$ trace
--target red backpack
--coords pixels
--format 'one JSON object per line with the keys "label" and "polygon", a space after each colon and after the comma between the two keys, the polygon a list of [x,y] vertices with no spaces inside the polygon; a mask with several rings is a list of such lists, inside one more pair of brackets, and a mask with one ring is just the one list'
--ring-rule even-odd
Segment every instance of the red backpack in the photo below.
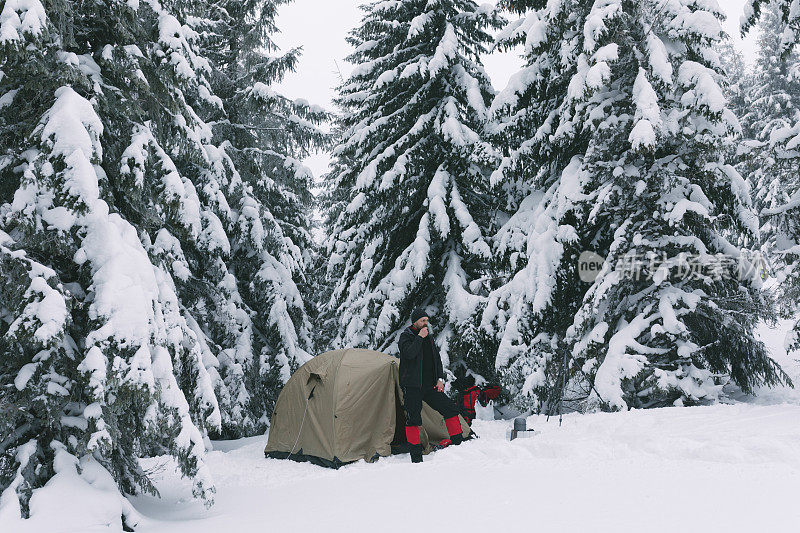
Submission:
{"label": "red backpack", "polygon": [[458,404],[467,423],[470,425],[476,416],[475,404],[477,400],[483,407],[487,406],[488,402],[499,397],[502,391],[501,386],[491,385],[484,386],[486,387],[472,386],[458,393]]}

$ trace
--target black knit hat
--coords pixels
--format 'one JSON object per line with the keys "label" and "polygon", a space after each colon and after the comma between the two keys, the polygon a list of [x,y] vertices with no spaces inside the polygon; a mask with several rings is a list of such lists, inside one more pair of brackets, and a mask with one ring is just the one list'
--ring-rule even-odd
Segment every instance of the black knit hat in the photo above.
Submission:
{"label": "black knit hat", "polygon": [[411,322],[414,323],[421,318],[429,316],[427,312],[424,309],[420,308],[416,308],[412,311],[411,318]]}

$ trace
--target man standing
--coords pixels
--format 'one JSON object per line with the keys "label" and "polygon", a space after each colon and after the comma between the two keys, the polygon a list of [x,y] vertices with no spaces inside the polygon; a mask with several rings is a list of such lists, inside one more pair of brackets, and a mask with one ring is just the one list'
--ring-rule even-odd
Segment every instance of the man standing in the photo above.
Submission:
{"label": "man standing", "polygon": [[403,392],[406,421],[406,439],[412,447],[411,458],[414,463],[422,462],[422,449],[419,428],[422,424],[421,413],[423,401],[443,416],[451,442],[456,445],[462,442],[462,431],[457,408],[443,392],[444,386],[444,373],[439,351],[429,334],[429,318],[423,309],[414,309],[411,316],[412,324],[401,333],[398,343],[400,356],[399,381]]}

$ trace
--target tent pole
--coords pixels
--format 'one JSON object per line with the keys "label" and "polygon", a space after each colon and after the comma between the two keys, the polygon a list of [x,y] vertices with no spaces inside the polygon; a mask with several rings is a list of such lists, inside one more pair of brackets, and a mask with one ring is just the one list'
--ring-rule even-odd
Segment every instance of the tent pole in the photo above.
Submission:
{"label": "tent pole", "polygon": [[300,427],[298,431],[297,437],[295,442],[287,458],[290,458],[294,451],[296,446],[299,441],[299,438],[302,432],[303,427],[305,418],[310,400],[313,396],[314,391],[316,384],[312,389],[307,399]]}

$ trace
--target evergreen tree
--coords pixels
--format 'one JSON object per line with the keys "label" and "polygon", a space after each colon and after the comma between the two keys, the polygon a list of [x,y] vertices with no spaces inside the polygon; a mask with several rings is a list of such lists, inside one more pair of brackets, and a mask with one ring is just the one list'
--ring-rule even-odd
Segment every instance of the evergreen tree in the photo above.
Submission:
{"label": "evergreen tree", "polygon": [[771,11],[778,14],[781,22],[780,33],[776,34],[778,40],[778,51],[780,56],[785,58],[792,53],[800,40],[800,11],[797,7],[795,0],[747,0],[744,9],[743,15],[740,20],[742,34],[745,34],[758,23],[764,13]]}
{"label": "evergreen tree", "polygon": [[[0,25],[0,267],[3,282],[0,310],[0,431],[0,517],[27,517],[30,495],[54,476],[82,476],[87,484],[112,477],[122,493],[157,492],[137,459],[170,453],[193,483],[195,494],[211,503],[214,489],[203,456],[208,434],[250,434],[264,430],[278,389],[307,354],[309,324],[299,288],[308,254],[308,172],[295,158],[323,138],[314,124],[326,117],[320,109],[277,96],[268,88],[293,63],[266,57],[264,31],[273,31],[274,6],[266,3],[229,5],[230,14],[212,2],[49,2],[46,9],[38,0],[3,3]],[[214,32],[238,7],[246,8],[239,30],[257,27],[234,54],[222,45],[210,45]],[[120,498],[127,525],[137,521],[132,507]]]}
{"label": "evergreen tree", "polygon": [[[494,120],[489,129],[496,144],[502,149],[504,156],[499,167],[492,175],[492,185],[500,189],[506,221],[492,237],[497,274],[482,312],[482,329],[495,339],[496,368],[514,403],[521,409],[549,413],[558,397],[559,371],[565,355],[563,338],[586,288],[578,280],[575,268],[582,247],[577,241],[577,222],[572,214],[559,211],[561,205],[570,202],[569,189],[560,188],[559,173],[567,161],[581,150],[581,143],[559,143],[558,150],[548,142],[557,108],[556,96],[565,93],[569,80],[569,72],[558,72],[575,60],[574,54],[560,60],[555,51],[542,49],[536,43],[545,27],[539,15],[547,2],[536,0],[502,2],[509,11],[525,15],[509,24],[498,36],[498,46],[507,48],[522,45],[525,64],[521,71],[512,76],[506,89],[494,99],[491,110]],[[575,35],[574,30],[565,28],[564,40]],[[568,13],[564,10],[560,23],[567,24]],[[559,29],[554,24],[551,39]],[[558,224],[559,217],[564,217],[565,224]]]}
{"label": "evergreen tree", "polygon": [[215,3],[205,18],[195,17],[194,24],[201,32],[200,50],[211,60],[210,87],[220,105],[205,111],[225,165],[235,172],[211,174],[204,188],[212,197],[230,189],[221,217],[223,229],[230,239],[230,251],[222,265],[209,268],[206,275],[215,287],[225,287],[221,297],[213,291],[200,295],[192,282],[182,295],[186,302],[204,302],[195,317],[217,346],[224,347],[220,356],[218,389],[223,417],[223,437],[234,437],[263,433],[279,392],[293,370],[310,358],[310,323],[305,302],[311,291],[305,274],[314,251],[310,231],[312,173],[299,162],[312,149],[325,146],[328,137],[317,127],[329,114],[303,100],[291,101],[270,88],[296,67],[299,52],[296,48],[280,56],[270,36],[277,31],[275,24],[277,9],[285,0],[271,1],[259,0],[242,2],[225,0]]}
{"label": "evergreen tree", "polygon": [[[743,54],[734,44],[729,36],[717,47],[724,76],[720,81],[726,83],[723,87],[728,103],[728,108],[738,117],[744,117],[748,110],[748,95],[751,91],[753,82],[751,74],[745,63]],[[743,135],[747,138],[747,128],[746,123],[742,123]]]}
{"label": "evergreen tree", "polygon": [[798,114],[797,99],[800,94],[800,86],[794,72],[797,62],[797,53],[791,52],[782,59],[782,33],[783,24],[778,6],[774,4],[764,11],[759,24],[757,41],[758,49],[752,76],[753,80],[747,95],[741,121],[744,138],[764,142],[768,141],[771,133],[775,129],[793,125]]}
{"label": "evergreen tree", "polygon": [[395,334],[406,325],[413,306],[425,306],[434,318],[445,361],[459,373],[492,371],[492,362],[477,347],[479,333],[471,319],[480,297],[470,291],[469,283],[478,277],[491,253],[484,236],[492,218],[492,200],[488,187],[488,175],[495,153],[481,132],[493,91],[479,58],[491,40],[485,28],[498,26],[499,18],[489,6],[478,7],[472,0],[405,0],[397,2],[377,2],[366,6],[362,24],[348,38],[356,50],[348,59],[357,66],[341,87],[337,103],[342,107],[341,140],[334,150],[330,219],[328,277],[336,283],[327,308],[339,322],[334,344],[390,349]]}
{"label": "evergreen tree", "polygon": [[[202,84],[202,60],[191,53],[190,32],[160,4],[81,4],[71,11],[66,4],[55,3],[47,13],[38,1],[4,4],[0,33],[3,47],[0,122],[2,129],[2,197],[3,265],[4,279],[0,387],[13,412],[9,420],[4,417],[2,459],[3,514],[27,516],[30,493],[54,475],[75,475],[94,462],[111,474],[124,494],[156,490],[139,464],[138,456],[173,454],[184,474],[194,480],[194,492],[210,503],[214,488],[204,462],[203,432],[219,426],[219,414],[196,334],[186,325],[169,275],[151,261],[135,227],[116,211],[117,198],[124,186],[120,175],[126,144],[138,134],[156,140],[145,125],[167,105],[175,121],[164,121],[164,138],[182,137],[188,150],[200,149],[198,123],[180,91],[175,89],[178,77],[194,77],[193,88]],[[147,155],[163,171],[157,192],[165,201],[150,216],[176,217],[176,224],[200,238],[205,226],[192,201],[194,189],[176,170],[164,149]],[[135,520],[128,505],[126,520]]]}
{"label": "evergreen tree", "polygon": [[[719,79],[720,86],[726,97],[728,109],[737,117],[744,117],[749,111],[748,107],[750,94],[752,93],[754,80],[751,70],[745,64],[743,55],[737,48],[729,37],[716,47],[724,76]],[[724,160],[732,162],[739,173],[750,183],[751,191],[751,200],[755,200],[753,187],[749,179],[749,171],[742,163],[753,158],[744,154],[749,150],[746,125],[743,125],[741,136],[737,135],[736,142],[727,143],[722,149]],[[741,235],[737,243],[747,246],[753,245],[746,236]],[[762,276],[767,268],[761,268]],[[758,211],[757,207],[754,203],[754,209]],[[763,261],[758,261],[763,266]]]}
{"label": "evergreen tree", "polygon": [[[797,106],[800,101],[800,82],[792,72],[797,65],[797,55],[791,52],[784,60],[781,56],[781,37],[783,24],[777,6],[773,5],[765,11],[759,24],[758,53],[751,82],[743,106],[746,111],[742,116],[744,142],[742,151],[746,154],[741,167],[754,189],[755,206],[759,212],[785,204],[788,199],[786,187],[794,170],[785,158],[776,158],[770,149],[770,140],[776,131],[793,126],[800,118],[800,110]],[[762,228],[763,237],[769,242],[772,229],[768,219]]]}
{"label": "evergreen tree", "polygon": [[[782,315],[790,318],[797,316],[800,297],[800,269],[797,262],[800,257],[800,181],[797,176],[800,153],[797,148],[800,131],[800,85],[796,47],[799,37],[800,15],[790,2],[777,1],[767,5],[753,0],[745,13],[743,29],[747,30],[757,23],[759,27],[757,60],[754,71],[752,95],[747,104],[749,112],[743,118],[746,139],[744,143],[745,155],[740,166],[754,186],[755,203],[761,217],[762,247],[773,265]],[[786,337],[786,350],[800,349],[800,319]]]}
{"label": "evergreen tree", "polygon": [[[582,405],[613,409],[714,401],[728,379],[749,393],[759,384],[775,384],[788,379],[752,333],[756,320],[770,312],[746,253],[734,243],[757,236],[758,222],[750,207],[749,187],[722,155],[739,125],[727,106],[718,82],[724,76],[714,47],[723,39],[719,10],[696,0],[668,2],[608,0],[591,4],[561,0],[534,11],[503,37],[524,39],[528,63],[494,104],[500,117],[494,131],[514,141],[496,176],[520,199],[516,213],[500,231],[497,247],[521,265],[507,284],[495,290],[484,314],[486,324],[504,326],[498,362],[521,394],[544,410],[553,409],[552,389],[560,389],[557,372],[550,370],[565,357],[568,392],[583,398]],[[584,284],[576,265],[581,251],[593,251],[605,262],[597,277]],[[533,288],[519,296],[516,288],[526,285]]]}

